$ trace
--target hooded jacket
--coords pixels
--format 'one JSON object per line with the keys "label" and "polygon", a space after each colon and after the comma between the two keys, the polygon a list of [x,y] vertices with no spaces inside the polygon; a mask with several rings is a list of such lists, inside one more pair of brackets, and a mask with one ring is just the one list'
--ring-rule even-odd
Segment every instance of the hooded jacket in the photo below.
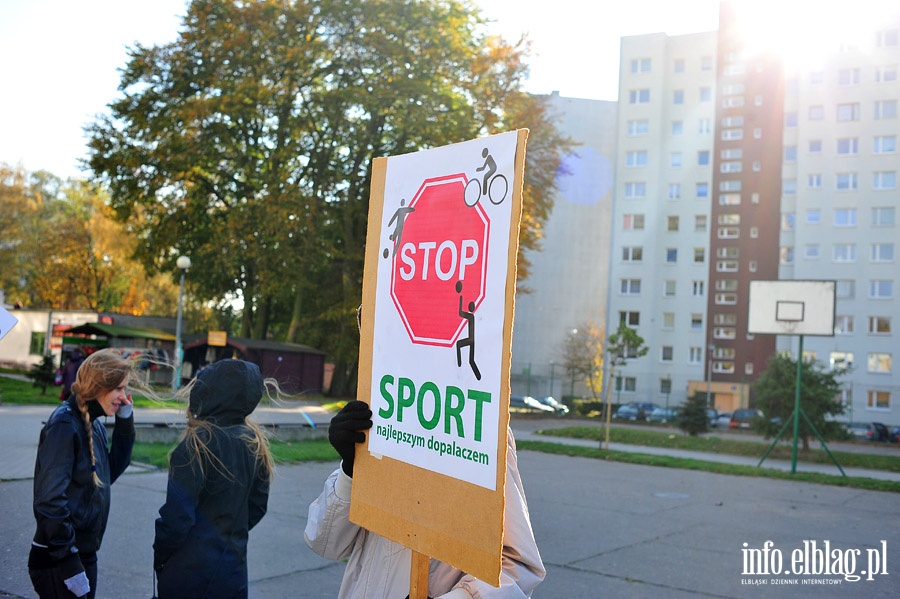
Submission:
{"label": "hooded jacket", "polygon": [[87,402],[94,444],[96,472],[102,484],[96,487],[93,481],[89,439],[84,420],[74,395],[70,395],[50,416],[41,432],[35,465],[33,510],[37,525],[32,545],[41,551],[32,551],[31,566],[38,568],[59,567],[65,579],[83,570],[79,554],[93,554],[99,550],[108,519],[110,502],[110,487],[129,465],[135,439],[134,418],[116,418],[111,450],[108,444],[106,428],[99,418],[104,412],[96,401]]}
{"label": "hooded jacket", "polygon": [[158,574],[158,592],[160,599],[185,598],[247,598],[248,581],[246,557],[248,533],[263,517],[267,508],[269,481],[265,465],[258,461],[248,444],[255,432],[244,422],[262,399],[263,382],[258,366],[239,360],[224,360],[211,365],[200,372],[190,393],[189,408],[194,420],[202,422],[196,432],[198,440],[208,448],[208,452],[197,452],[185,437],[171,453],[166,501],[159,511],[154,546],[154,567]]}

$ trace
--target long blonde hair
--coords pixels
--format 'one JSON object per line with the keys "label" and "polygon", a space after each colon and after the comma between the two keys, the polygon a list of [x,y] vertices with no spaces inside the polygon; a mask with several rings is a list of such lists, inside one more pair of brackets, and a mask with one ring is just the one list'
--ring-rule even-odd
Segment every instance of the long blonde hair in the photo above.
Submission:
{"label": "long blonde hair", "polygon": [[103,485],[96,471],[96,460],[93,433],[87,403],[91,401],[96,401],[101,395],[118,387],[132,371],[132,363],[122,356],[120,352],[112,348],[106,348],[93,353],[86,358],[77,371],[76,378],[71,389],[76,398],[76,403],[82,415],[88,436],[91,461],[93,483],[98,487]]}

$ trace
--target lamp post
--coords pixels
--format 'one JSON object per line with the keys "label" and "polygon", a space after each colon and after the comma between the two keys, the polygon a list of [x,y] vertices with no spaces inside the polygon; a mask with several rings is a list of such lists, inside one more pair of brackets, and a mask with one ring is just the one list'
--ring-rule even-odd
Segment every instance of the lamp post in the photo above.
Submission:
{"label": "lamp post", "polygon": [[189,257],[182,255],[177,258],[176,265],[181,271],[179,296],[178,301],[176,325],[176,338],[175,342],[174,371],[172,383],[172,392],[177,391],[180,385],[182,366],[182,344],[181,340],[184,285],[186,271],[191,267],[191,261]]}
{"label": "lamp post", "polygon": [[667,374],[664,380],[666,381],[665,396],[666,394],[666,406],[665,404],[666,412],[668,416],[669,402],[671,390],[671,375]]}
{"label": "lamp post", "polygon": [[553,396],[554,377],[556,364],[555,361],[550,363],[551,367],[551,373],[549,387],[549,391],[548,395]]}
{"label": "lamp post", "polygon": [[716,347],[714,344],[708,344],[708,356],[707,363],[708,367],[707,371],[706,390],[706,395],[707,407],[712,407],[711,394],[711,381],[713,361],[713,357]]}

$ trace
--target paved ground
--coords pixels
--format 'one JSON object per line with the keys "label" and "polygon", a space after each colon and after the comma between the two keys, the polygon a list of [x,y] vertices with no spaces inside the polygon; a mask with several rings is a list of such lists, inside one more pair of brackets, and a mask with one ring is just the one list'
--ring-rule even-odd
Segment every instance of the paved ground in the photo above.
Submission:
{"label": "paved ground", "polygon": [[[521,451],[519,460],[535,533],[549,574],[533,596],[537,599],[651,598],[724,597],[734,598],[771,597],[900,598],[900,575],[896,556],[900,543],[896,525],[900,494],[864,491],[800,483],[639,466]],[[337,463],[279,467],[267,515],[251,535],[249,560],[252,599],[335,598],[344,564],[325,561],[307,549],[302,538],[308,504],[318,493],[325,478]],[[114,485],[109,527],[100,556],[99,599],[150,597],[153,521],[165,495],[165,473],[134,468]],[[0,479],[23,471],[25,479],[0,482],[0,596],[35,598],[24,566],[33,529],[30,477],[38,430],[50,407],[0,406]],[[767,540],[773,543],[769,556],[782,555],[784,568],[791,568],[791,555],[808,541],[820,548],[828,541],[830,550],[857,573],[869,569],[867,557],[885,556],[879,574],[854,582],[842,576],[810,575],[744,576],[744,549],[760,549]],[[515,418],[512,429],[520,440],[554,422]],[[304,418],[295,411],[262,413],[259,420]],[[327,422],[328,415],[306,410],[313,421]],[[138,420],[151,418],[138,409]],[[900,455],[897,447],[882,449]],[[766,461],[768,467],[785,466]]]}

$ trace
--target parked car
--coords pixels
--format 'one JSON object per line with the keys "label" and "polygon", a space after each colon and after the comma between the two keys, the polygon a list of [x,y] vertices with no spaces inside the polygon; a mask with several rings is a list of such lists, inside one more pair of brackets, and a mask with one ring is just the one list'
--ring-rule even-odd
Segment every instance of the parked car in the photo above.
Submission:
{"label": "parked car", "polygon": [[675,421],[679,412],[678,408],[670,408],[658,407],[652,411],[647,419],[648,421],[653,422],[666,423]]}
{"label": "parked car", "polygon": [[654,409],[659,408],[659,406],[651,402],[631,402],[631,403],[620,406],[615,413],[615,417],[619,419],[630,420],[634,421],[647,419]]}
{"label": "parked car", "polygon": [[751,422],[753,418],[762,416],[763,415],[761,411],[754,409],[738,409],[733,412],[732,415],[729,426],[730,429],[748,429],[752,426]]}
{"label": "parked car", "polygon": [[876,442],[887,442],[892,440],[891,432],[884,424],[876,422],[852,422],[847,425],[846,429],[855,439]]}
{"label": "parked car", "polygon": [[553,413],[556,411],[551,407],[542,403],[533,397],[529,396],[524,396],[512,395],[510,398],[510,410],[520,412],[544,413],[547,414]]}
{"label": "parked car", "polygon": [[569,413],[569,409],[568,407],[551,396],[546,396],[544,397],[536,398],[537,401],[552,408],[554,412],[560,415],[564,415]]}
{"label": "parked car", "polygon": [[721,428],[726,429],[730,428],[730,425],[732,416],[732,412],[722,412],[717,415],[714,425],[715,428]]}

